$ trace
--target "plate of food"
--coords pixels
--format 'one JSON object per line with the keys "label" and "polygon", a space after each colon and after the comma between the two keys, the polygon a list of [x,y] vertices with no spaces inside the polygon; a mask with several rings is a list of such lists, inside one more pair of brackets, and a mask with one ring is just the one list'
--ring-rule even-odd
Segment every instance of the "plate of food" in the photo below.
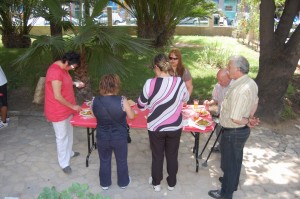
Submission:
{"label": "plate of food", "polygon": [[133,100],[129,99],[128,102],[130,106],[133,106],[137,104],[133,101]]}
{"label": "plate of food", "polygon": [[84,109],[80,111],[80,115],[86,117],[93,117],[92,112],[90,109]]}
{"label": "plate of food", "polygon": [[209,115],[209,112],[207,110],[203,109],[197,109],[196,112],[199,113],[200,118],[201,117]]}
{"label": "plate of food", "polygon": [[206,127],[211,125],[212,123],[212,122],[202,118],[199,118],[199,119],[195,121],[195,124],[199,126],[205,126]]}
{"label": "plate of food", "polygon": [[85,104],[90,107],[92,105],[92,101],[86,101]]}

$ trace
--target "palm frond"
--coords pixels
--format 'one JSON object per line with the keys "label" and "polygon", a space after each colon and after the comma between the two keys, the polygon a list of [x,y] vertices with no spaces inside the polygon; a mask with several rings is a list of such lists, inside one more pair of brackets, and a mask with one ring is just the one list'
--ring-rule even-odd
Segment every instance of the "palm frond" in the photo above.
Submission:
{"label": "palm frond", "polygon": [[30,48],[27,49],[25,53],[16,59],[13,63],[14,65],[18,65],[19,67],[23,67],[27,65],[29,65],[29,63],[33,62],[33,60],[41,56],[41,54],[46,54],[50,56],[55,55],[61,56],[64,52],[64,47],[65,42],[64,42],[63,38],[62,38],[58,36],[57,37],[51,36],[42,35],[40,36],[29,36],[34,39],[35,39]]}
{"label": "palm frond", "polygon": [[91,15],[91,18],[93,18],[101,14],[101,13],[104,9],[108,3],[110,1],[108,0],[99,0],[101,1],[97,1],[94,6],[93,11]]}
{"label": "palm frond", "polygon": [[86,53],[87,58],[89,65],[89,70],[94,72],[98,74],[100,72],[104,73],[111,72],[115,72],[122,76],[126,76],[127,71],[128,72],[123,63],[124,57],[127,53],[133,53],[137,55],[142,55],[149,54],[152,48],[150,40],[141,39],[132,37],[120,30],[112,27],[95,25],[90,25],[83,28],[79,28],[78,34],[68,41],[68,48],[73,49],[80,49],[84,48]]}

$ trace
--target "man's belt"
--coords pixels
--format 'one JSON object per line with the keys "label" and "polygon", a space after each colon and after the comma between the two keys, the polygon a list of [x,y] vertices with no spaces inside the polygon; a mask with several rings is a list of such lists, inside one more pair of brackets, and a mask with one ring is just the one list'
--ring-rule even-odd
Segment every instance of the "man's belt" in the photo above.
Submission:
{"label": "man's belt", "polygon": [[224,130],[240,130],[249,128],[246,124],[244,127],[234,128],[229,128],[223,127]]}

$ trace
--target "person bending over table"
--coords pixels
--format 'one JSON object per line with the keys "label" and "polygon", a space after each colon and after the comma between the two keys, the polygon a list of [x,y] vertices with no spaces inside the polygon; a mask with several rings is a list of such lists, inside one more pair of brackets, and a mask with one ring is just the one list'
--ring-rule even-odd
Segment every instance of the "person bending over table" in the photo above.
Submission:
{"label": "person bending over table", "polygon": [[138,107],[142,110],[149,109],[149,113],[147,119],[147,125],[152,155],[151,177],[149,179],[149,184],[152,184],[155,191],[161,191],[160,183],[163,178],[163,168],[164,154],[166,154],[167,168],[168,175],[167,180],[169,191],[173,190],[177,182],[176,176],[178,171],[178,153],[181,133],[182,131],[182,116],[181,111],[183,102],[187,102],[189,99],[189,93],[183,80],[179,77],[170,75],[171,65],[166,55],[164,54],[159,54],[154,57],[152,68],[155,73],[156,77],[147,80],[144,85],[143,90],[138,99]]}
{"label": "person bending over table", "polygon": [[170,74],[172,75],[181,77],[183,81],[184,81],[190,96],[191,96],[193,90],[192,77],[189,71],[183,64],[182,59],[182,55],[179,49],[175,48],[169,52],[169,59],[173,70],[171,70]]}
{"label": "person bending over table", "polygon": [[[74,157],[79,156],[79,152],[75,152],[72,150],[73,142],[73,126],[69,123],[74,113],[81,110],[80,106],[76,104],[73,86],[72,78],[69,73],[70,70],[74,70],[76,68],[80,65],[80,55],[74,52],[70,52],[64,54],[61,60],[56,61],[48,68],[46,76],[45,89],[45,97],[44,110],[47,120],[51,121],[55,132],[57,148],[58,162],[64,173],[69,174],[73,171],[70,166],[70,158]],[[85,87],[84,83],[80,82],[78,87]]]}
{"label": "person bending over table", "polygon": [[[212,93],[212,99],[210,100],[205,100],[203,103],[203,104],[206,108],[208,110],[210,106],[217,105],[218,107],[217,111],[215,115],[218,117],[220,112],[222,102],[229,87],[231,82],[231,79],[229,78],[227,69],[220,69],[217,74],[215,78],[219,81],[218,82],[215,86]],[[219,137],[218,141],[218,145],[213,148],[212,151],[214,152],[218,152],[220,151],[220,147],[219,142],[220,144],[221,137]],[[216,126],[217,130],[215,131],[216,133],[216,137],[221,129],[221,126],[219,125]]]}
{"label": "person bending over table", "polygon": [[118,95],[120,87],[120,80],[118,75],[114,74],[109,74],[102,77],[99,84],[100,96],[95,97],[92,104],[92,110],[97,120],[96,134],[97,142],[97,146],[100,162],[99,176],[101,188],[106,191],[112,183],[111,176],[111,163],[112,153],[113,151],[116,157],[118,185],[123,189],[127,187],[131,180],[128,173],[128,163],[127,165],[128,147],[127,136],[128,136],[126,116],[130,119],[134,119],[134,112],[131,108],[126,98],[126,97]]}
{"label": "person bending over table", "polygon": [[243,148],[250,134],[250,127],[253,127],[259,124],[259,118],[254,118],[254,113],[256,112],[258,101],[258,87],[254,80],[247,75],[249,71],[249,62],[242,56],[232,56],[229,58],[228,69],[229,77],[234,80],[230,86],[221,105],[220,122],[224,130],[222,136],[221,143],[221,168],[224,174],[219,180],[222,184],[221,190],[212,190],[207,193],[212,197],[219,199],[231,199],[233,196],[233,192],[237,190],[243,158]]}

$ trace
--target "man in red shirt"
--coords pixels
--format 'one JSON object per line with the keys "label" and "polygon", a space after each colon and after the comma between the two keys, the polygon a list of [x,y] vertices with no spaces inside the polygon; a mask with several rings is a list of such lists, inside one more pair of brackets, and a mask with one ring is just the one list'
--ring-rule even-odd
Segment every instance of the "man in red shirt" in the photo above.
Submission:
{"label": "man in red shirt", "polygon": [[[78,156],[80,152],[75,152],[72,150],[73,140],[73,128],[71,124],[70,125],[70,120],[75,112],[81,110],[80,106],[76,104],[73,86],[72,78],[69,73],[69,70],[73,70],[80,65],[80,55],[74,52],[70,52],[64,54],[61,60],[56,61],[48,68],[46,76],[45,89],[45,102],[44,107],[45,115],[48,120],[52,122],[56,137],[58,160],[59,164],[62,169],[66,174],[70,174],[72,171],[70,165],[70,158]],[[79,87],[83,87],[85,85],[81,82]]]}

